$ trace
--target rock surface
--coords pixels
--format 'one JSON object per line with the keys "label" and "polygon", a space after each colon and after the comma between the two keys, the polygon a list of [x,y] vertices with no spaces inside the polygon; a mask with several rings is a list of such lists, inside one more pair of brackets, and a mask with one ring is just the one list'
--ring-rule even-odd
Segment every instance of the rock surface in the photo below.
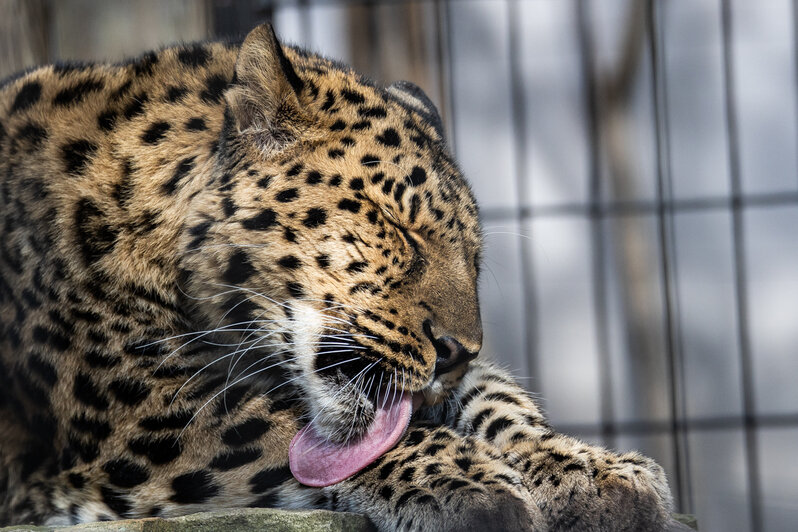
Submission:
{"label": "rock surface", "polygon": [[[364,532],[373,530],[369,522],[364,516],[357,514],[320,510],[308,511],[294,511],[274,509],[232,509],[221,511],[197,513],[185,516],[170,518],[151,518],[91,523],[73,526],[61,527],[31,526],[22,525],[0,528],[0,532],[23,531],[46,532],[54,531],[61,532],[215,532],[248,532],[252,531],[287,532]],[[697,524],[694,516],[682,514],[674,514],[675,519],[697,531]]]}
{"label": "rock surface", "polygon": [[272,509],[234,509],[222,511],[205,512],[167,519],[159,518],[151,518],[91,523],[65,527],[55,527],[19,526],[0,528],[2,532],[18,531],[99,532],[113,531],[126,532],[239,532],[262,531],[289,532],[364,532],[371,529],[368,521],[363,515],[322,510],[308,511],[295,511]]}

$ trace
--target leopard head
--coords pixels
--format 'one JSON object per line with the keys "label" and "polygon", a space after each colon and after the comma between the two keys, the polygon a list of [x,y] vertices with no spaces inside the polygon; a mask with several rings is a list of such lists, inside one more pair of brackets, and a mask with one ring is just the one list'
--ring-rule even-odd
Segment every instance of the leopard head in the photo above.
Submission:
{"label": "leopard head", "polygon": [[285,369],[305,401],[310,416],[329,440],[345,441],[366,431],[373,418],[378,395],[423,391],[428,405],[440,400],[481,346],[482,336],[477,287],[482,242],[477,207],[472,193],[447,150],[437,109],[417,86],[404,82],[381,88],[332,61],[280,44],[269,26],[253,29],[240,48],[232,84],[226,93],[225,123],[208,192],[197,197],[183,239],[184,270],[191,272],[186,288],[211,327],[247,332],[238,348],[255,357],[246,372],[252,374],[274,365]]}

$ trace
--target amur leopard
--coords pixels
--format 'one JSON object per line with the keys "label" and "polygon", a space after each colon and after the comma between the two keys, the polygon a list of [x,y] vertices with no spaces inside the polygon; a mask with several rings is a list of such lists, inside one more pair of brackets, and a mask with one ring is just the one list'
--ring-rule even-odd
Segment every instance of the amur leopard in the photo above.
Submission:
{"label": "amur leopard", "polygon": [[476,357],[482,341],[477,285],[482,245],[477,204],[446,145],[438,111],[420,89],[407,81],[380,87],[332,60],[279,43],[270,25],[255,28],[242,43],[206,43],[169,47],[121,64],[69,64],[41,67],[6,81],[0,89],[0,524],[39,523],[54,525],[150,516],[174,516],[209,509],[244,507],[317,508],[365,513],[378,530],[661,530],[669,526],[671,498],[662,468],[637,453],[616,454],[553,432],[530,397],[502,370]]}

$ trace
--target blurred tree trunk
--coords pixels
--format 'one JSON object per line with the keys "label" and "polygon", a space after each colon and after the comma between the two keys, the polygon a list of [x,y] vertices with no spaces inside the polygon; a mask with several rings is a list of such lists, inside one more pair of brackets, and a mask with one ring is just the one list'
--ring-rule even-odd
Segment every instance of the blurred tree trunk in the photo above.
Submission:
{"label": "blurred tree trunk", "polygon": [[49,15],[48,2],[44,0],[0,0],[0,79],[19,71],[46,62],[49,56]]}

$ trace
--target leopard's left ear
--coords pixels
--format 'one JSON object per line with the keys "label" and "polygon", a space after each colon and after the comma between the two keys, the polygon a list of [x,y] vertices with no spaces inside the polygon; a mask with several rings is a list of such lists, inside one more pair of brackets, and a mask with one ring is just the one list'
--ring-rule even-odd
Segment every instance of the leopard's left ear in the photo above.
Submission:
{"label": "leopard's left ear", "polygon": [[296,138],[304,120],[304,114],[300,99],[305,83],[298,75],[287,57],[271,25],[263,24],[249,32],[241,47],[236,61],[234,81],[224,95],[239,133],[250,133],[263,150],[278,149]]}
{"label": "leopard's left ear", "polygon": [[403,104],[410,107],[418,113],[433,127],[440,138],[444,139],[444,133],[443,122],[437,108],[420,87],[408,81],[399,81],[390,85],[387,89],[388,93],[395,97]]}

